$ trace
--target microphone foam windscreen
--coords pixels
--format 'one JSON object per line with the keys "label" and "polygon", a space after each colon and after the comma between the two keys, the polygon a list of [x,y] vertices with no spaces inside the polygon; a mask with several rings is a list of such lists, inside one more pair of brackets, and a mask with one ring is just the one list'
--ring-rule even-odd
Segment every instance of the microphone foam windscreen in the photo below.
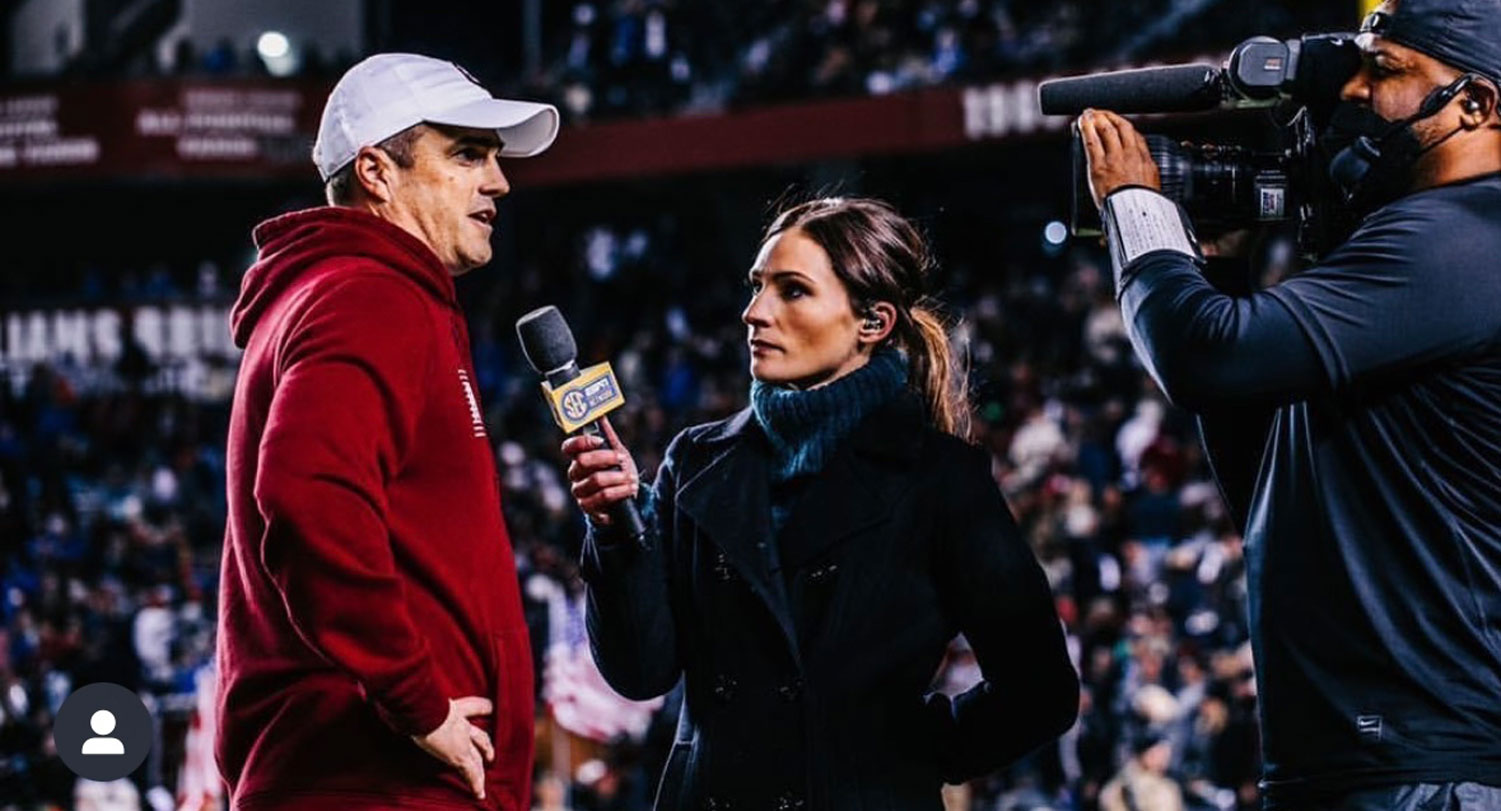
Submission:
{"label": "microphone foam windscreen", "polygon": [[1216,81],[1219,71],[1211,65],[1196,64],[1145,68],[1049,80],[1039,85],[1039,100],[1042,113],[1050,115],[1077,115],[1087,108],[1109,109],[1119,113],[1160,113],[1201,111],[1215,108],[1220,100]]}
{"label": "microphone foam windscreen", "polygon": [[577,348],[573,334],[563,316],[555,306],[548,305],[532,311],[517,319],[516,330],[524,353],[530,365],[539,373],[544,375],[574,362],[577,355]]}

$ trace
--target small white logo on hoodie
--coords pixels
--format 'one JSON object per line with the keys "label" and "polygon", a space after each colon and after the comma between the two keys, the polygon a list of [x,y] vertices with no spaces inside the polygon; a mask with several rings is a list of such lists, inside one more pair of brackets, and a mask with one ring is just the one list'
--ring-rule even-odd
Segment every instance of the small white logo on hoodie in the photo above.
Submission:
{"label": "small white logo on hoodie", "polygon": [[470,414],[473,437],[486,437],[486,432],[478,402],[466,370],[459,368],[458,374],[465,398],[467,402]]}

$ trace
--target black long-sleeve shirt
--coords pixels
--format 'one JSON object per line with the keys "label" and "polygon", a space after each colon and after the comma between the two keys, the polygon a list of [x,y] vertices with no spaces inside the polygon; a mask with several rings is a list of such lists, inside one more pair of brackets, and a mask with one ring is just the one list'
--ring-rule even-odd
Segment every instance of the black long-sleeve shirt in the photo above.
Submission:
{"label": "black long-sleeve shirt", "polygon": [[1349,240],[1317,266],[1246,298],[1224,296],[1204,280],[1195,261],[1182,253],[1157,251],[1117,269],[1124,320],[1138,353],[1171,400],[1203,415],[1206,445],[1232,508],[1244,521],[1250,571],[1250,611],[1262,714],[1265,784],[1270,807],[1299,806],[1310,793],[1336,793],[1367,785],[1427,781],[1501,782],[1501,177],[1493,175],[1412,194],[1372,214]]}

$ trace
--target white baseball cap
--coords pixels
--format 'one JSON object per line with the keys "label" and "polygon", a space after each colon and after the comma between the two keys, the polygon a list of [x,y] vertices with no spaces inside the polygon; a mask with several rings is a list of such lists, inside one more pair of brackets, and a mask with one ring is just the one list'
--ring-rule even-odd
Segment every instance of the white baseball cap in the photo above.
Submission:
{"label": "white baseball cap", "polygon": [[387,53],[369,57],[348,70],[334,87],[324,108],[312,156],[324,181],[351,162],[361,147],[373,145],[420,123],[495,129],[502,142],[502,157],[531,157],[549,148],[559,130],[559,114],[553,105],[495,98],[466,71],[452,62],[414,54]]}

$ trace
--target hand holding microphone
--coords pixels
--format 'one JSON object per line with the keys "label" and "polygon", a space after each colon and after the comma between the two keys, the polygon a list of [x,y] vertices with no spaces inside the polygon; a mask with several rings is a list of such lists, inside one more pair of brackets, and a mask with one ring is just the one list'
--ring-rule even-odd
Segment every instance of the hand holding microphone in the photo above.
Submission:
{"label": "hand holding microphone", "polygon": [[639,473],[629,453],[625,452],[608,420],[601,420],[605,435],[580,435],[571,437],[563,442],[562,451],[572,459],[567,472],[574,498],[583,510],[598,524],[611,525],[610,512],[619,504],[634,498],[639,486]]}
{"label": "hand holding microphone", "polygon": [[544,377],[543,390],[558,424],[570,435],[561,448],[572,460],[568,471],[573,497],[596,523],[616,527],[633,541],[641,543],[647,531],[633,498],[639,486],[639,473],[604,415],[625,402],[608,363],[581,370],[576,363],[577,349],[571,330],[556,307],[546,306],[528,313],[516,322],[518,336],[529,364]]}

